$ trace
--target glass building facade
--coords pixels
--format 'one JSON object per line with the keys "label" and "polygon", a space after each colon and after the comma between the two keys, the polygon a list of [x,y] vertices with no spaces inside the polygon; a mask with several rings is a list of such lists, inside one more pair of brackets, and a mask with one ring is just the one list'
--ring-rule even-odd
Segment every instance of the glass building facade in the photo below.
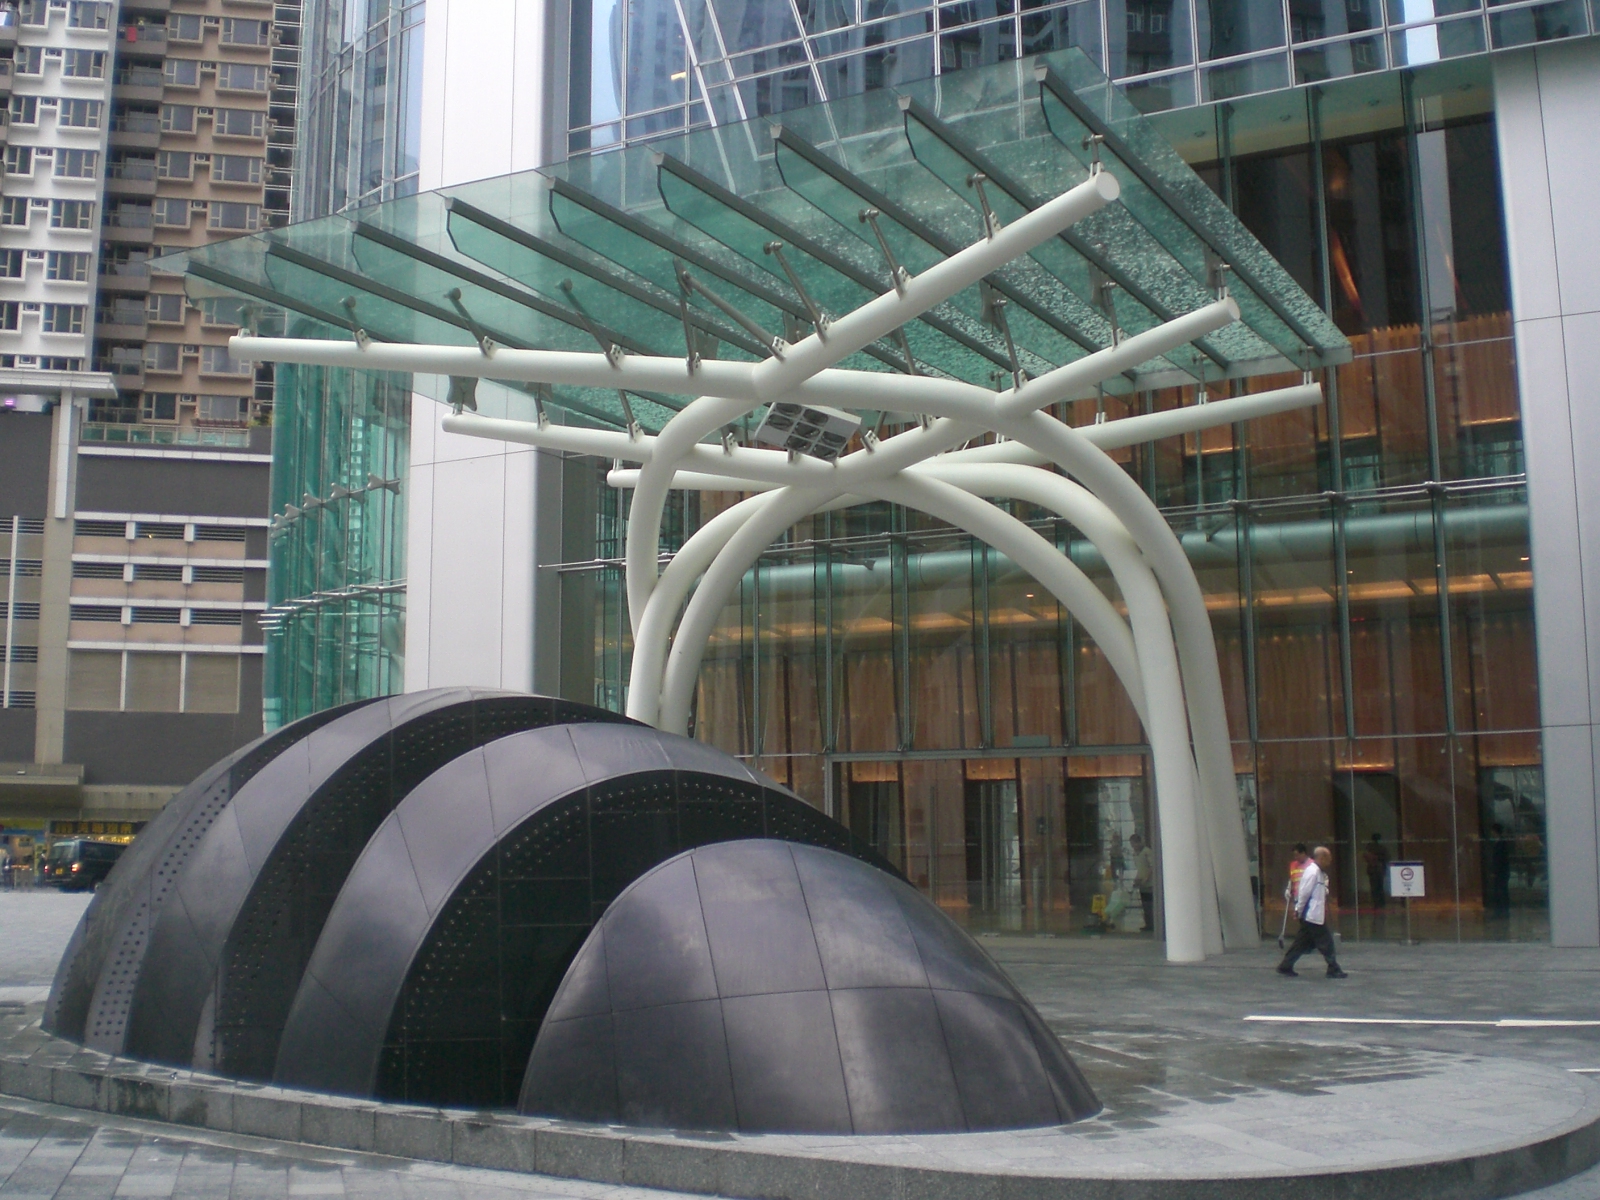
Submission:
{"label": "glass building facade", "polygon": [[[1547,938],[1544,818],[1527,510],[1489,61],[1478,57],[1159,112],[1152,121],[1353,342],[1353,362],[1321,373],[1324,406],[1116,452],[1177,529],[1206,593],[1222,661],[1239,793],[1266,923],[1277,925],[1288,856],[1297,841],[1334,848],[1339,926],[1348,938]],[[826,806],[969,928],[1063,933],[1140,925],[1131,837],[1153,838],[1151,775],[1141,727],[1102,654],[1043,588],[983,544],[916,513],[882,503],[808,518],[762,559],[722,618],[700,677],[694,732]],[[595,542],[568,548],[563,629],[593,621],[594,662],[564,669],[563,691],[618,709],[624,702],[631,647],[620,561],[627,500],[595,474]],[[1192,387],[1078,402],[1075,424],[1195,402]],[[1092,546],[1065,522],[1013,505],[1116,597],[1115,583]],[[664,554],[737,496],[706,492],[672,511]],[[1428,895],[1405,908],[1386,894],[1387,862],[1422,862]],[[1297,374],[1210,385],[1211,398],[1299,383]]]}
{"label": "glass building facade", "polygon": [[[265,719],[268,730],[331,705],[403,690],[405,630],[405,491],[409,448],[410,377],[306,367],[282,367],[277,380],[272,494],[274,515],[268,587]],[[423,10],[422,0],[308,0],[304,7],[304,53],[299,95],[302,154],[293,195],[293,216],[300,221],[415,193],[419,159]]]}

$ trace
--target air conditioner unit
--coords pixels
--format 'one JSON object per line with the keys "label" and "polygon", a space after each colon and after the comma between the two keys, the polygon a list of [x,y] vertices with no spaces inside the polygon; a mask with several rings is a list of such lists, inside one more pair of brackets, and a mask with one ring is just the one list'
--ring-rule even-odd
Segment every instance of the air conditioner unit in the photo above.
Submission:
{"label": "air conditioner unit", "polygon": [[208,153],[196,153],[193,157],[194,164],[198,166],[209,166],[211,161],[211,155]]}
{"label": "air conditioner unit", "polygon": [[196,110],[197,117],[210,118],[214,118],[214,108],[207,106],[199,106]]}

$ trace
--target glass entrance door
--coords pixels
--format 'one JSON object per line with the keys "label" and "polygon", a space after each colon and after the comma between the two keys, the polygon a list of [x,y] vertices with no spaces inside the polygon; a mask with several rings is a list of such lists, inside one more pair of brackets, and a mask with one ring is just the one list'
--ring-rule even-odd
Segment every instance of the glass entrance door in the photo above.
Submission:
{"label": "glass entrance door", "polygon": [[965,830],[969,918],[975,927],[1013,930],[1021,928],[1023,863],[1019,832],[1017,779],[967,779],[965,787]]}

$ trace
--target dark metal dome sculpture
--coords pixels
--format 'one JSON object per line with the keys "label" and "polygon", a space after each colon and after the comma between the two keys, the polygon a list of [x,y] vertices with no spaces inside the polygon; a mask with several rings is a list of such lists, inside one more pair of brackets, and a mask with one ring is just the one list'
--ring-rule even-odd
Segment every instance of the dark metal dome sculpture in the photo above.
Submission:
{"label": "dark metal dome sculpture", "polygon": [[270,734],[219,763],[176,797],[122,858],[81,920],[52,988],[45,1028],[111,1053],[358,1096],[446,1105],[512,1107],[587,1119],[731,1129],[936,1130],[1053,1124],[1092,1112],[1096,1102],[1057,1042],[983,952],[851,832],[727,754],[586,705],[545,697],[457,688],[404,695],[335,708]]}
{"label": "dark metal dome sculpture", "polygon": [[275,1080],[284,1085],[413,1102],[512,1106],[516,1099],[538,1028],[569,964],[612,899],[640,875],[686,848],[735,838],[767,837],[835,848],[871,860],[874,874],[893,870],[835,822],[734,759],[701,743],[642,727],[567,726],[536,730],[496,741],[451,763],[413,791],[375,833],[345,884],[304,975],[279,1048]]}
{"label": "dark metal dome sculpture", "polygon": [[594,1122],[740,1132],[917,1133],[1049,1126],[1093,1116],[1100,1104],[1058,1040],[987,955],[926,898],[899,879],[829,850],[765,840],[742,840],[688,850],[644,875],[614,901],[575,959],[548,1012],[527,1066],[518,1108],[525,1113]]}

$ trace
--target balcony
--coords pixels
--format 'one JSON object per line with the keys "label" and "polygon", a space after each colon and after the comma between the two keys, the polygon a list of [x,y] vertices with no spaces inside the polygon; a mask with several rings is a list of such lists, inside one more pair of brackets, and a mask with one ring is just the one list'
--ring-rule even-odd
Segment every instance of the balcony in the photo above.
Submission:
{"label": "balcony", "polygon": [[113,162],[108,167],[106,177],[106,192],[108,196],[129,197],[153,197],[156,193],[157,182],[155,164],[151,162],[137,162]]}
{"label": "balcony", "polygon": [[160,103],[164,93],[164,79],[161,70],[142,67],[125,67],[113,72],[113,98],[117,100],[150,103]]}
{"label": "balcony", "polygon": [[150,245],[153,241],[153,229],[147,215],[143,223],[130,220],[123,222],[115,222],[108,217],[101,230],[103,240],[109,243],[135,245]]}
{"label": "balcony", "polygon": [[115,118],[111,124],[109,136],[111,148],[151,150],[159,148],[162,132],[159,117],[153,114],[139,113],[124,113]]}
{"label": "balcony", "polygon": [[98,278],[100,290],[105,293],[148,294],[150,283],[150,271],[146,262],[115,262],[103,258]]}
{"label": "balcony", "polygon": [[101,314],[97,314],[95,332],[97,338],[111,340],[141,340],[147,335],[141,312],[139,323],[116,323],[114,314],[112,320],[106,320]]}

